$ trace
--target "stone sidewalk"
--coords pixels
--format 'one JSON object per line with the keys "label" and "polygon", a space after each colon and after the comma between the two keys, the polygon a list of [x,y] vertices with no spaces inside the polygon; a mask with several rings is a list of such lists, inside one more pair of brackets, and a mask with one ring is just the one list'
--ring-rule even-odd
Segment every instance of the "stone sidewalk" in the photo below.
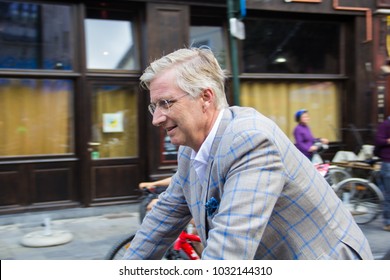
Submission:
{"label": "stone sidewalk", "polygon": [[[125,236],[132,234],[138,229],[139,225],[138,204],[132,204],[130,205],[97,207],[87,208],[81,208],[53,211],[0,216],[0,259],[5,260],[99,260],[104,259],[106,254],[114,244]],[[50,222],[52,231],[66,231],[71,233],[73,237],[71,241],[65,244],[55,246],[43,247],[28,247],[21,245],[22,239],[28,234],[39,231],[44,232],[44,220],[49,217],[52,221]],[[382,231],[382,218],[378,219],[368,224],[360,226],[369,241],[375,259],[382,259],[385,254],[390,251],[390,232]]]}
{"label": "stone sidewalk", "polygon": [[[74,209],[17,215],[4,216],[0,217],[0,259],[5,260],[99,260],[104,259],[106,254],[116,241],[128,234],[133,234],[139,226],[138,205],[129,205],[125,206],[103,207]],[[51,219],[50,227],[52,233],[62,231],[70,233],[73,239],[70,242],[60,245],[44,247],[27,247],[22,245],[21,242],[26,235],[37,232],[44,232],[44,219],[48,217]]]}

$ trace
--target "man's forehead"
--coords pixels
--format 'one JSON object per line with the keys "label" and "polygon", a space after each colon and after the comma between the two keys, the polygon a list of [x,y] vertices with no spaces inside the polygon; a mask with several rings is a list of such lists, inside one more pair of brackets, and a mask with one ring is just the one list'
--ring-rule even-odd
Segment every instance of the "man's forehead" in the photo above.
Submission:
{"label": "man's forehead", "polygon": [[176,83],[175,80],[170,73],[166,72],[164,72],[159,75],[158,75],[151,81],[149,90],[155,92],[153,91],[158,91],[161,89],[166,89],[170,88],[175,87]]}

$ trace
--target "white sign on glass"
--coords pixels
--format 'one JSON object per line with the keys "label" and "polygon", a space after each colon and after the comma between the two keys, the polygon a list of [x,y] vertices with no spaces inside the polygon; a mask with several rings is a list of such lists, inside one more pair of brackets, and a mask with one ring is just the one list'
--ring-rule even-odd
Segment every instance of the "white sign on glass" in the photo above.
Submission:
{"label": "white sign on glass", "polygon": [[103,116],[103,132],[106,133],[122,132],[124,131],[123,124],[123,113],[121,112],[117,112],[119,113],[104,113]]}

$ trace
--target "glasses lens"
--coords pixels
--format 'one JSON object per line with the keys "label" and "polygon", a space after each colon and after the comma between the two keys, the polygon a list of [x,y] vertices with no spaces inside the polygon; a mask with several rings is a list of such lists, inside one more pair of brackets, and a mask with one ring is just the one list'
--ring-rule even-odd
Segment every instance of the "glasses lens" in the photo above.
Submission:
{"label": "glasses lens", "polygon": [[175,100],[169,100],[163,99],[158,102],[157,103],[157,104],[152,103],[148,105],[149,112],[150,112],[153,116],[158,107],[158,109],[162,112],[161,113],[165,115],[169,113],[170,111],[170,107],[177,101],[181,98],[188,95],[184,95]]}
{"label": "glasses lens", "polygon": [[154,114],[158,107],[162,114],[168,114],[171,105],[171,101],[167,100],[161,100],[156,104],[152,103],[148,105],[148,109],[151,114],[154,115]]}
{"label": "glasses lens", "polygon": [[148,107],[149,112],[150,112],[153,116],[156,109],[156,105],[154,104],[149,104]]}
{"label": "glasses lens", "polygon": [[170,101],[166,100],[161,100],[158,105],[159,105],[159,107],[162,113],[165,114],[169,113],[170,105],[171,104]]}

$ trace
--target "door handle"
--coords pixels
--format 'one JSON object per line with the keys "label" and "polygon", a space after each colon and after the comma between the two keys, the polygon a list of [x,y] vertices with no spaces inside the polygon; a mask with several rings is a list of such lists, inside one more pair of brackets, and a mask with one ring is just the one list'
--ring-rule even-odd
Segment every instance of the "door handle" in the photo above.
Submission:
{"label": "door handle", "polygon": [[99,142],[88,142],[88,145],[92,147],[98,146],[102,144]]}
{"label": "door handle", "polygon": [[89,152],[93,152],[94,150],[94,148],[96,148],[102,144],[99,142],[88,142],[88,147],[89,145],[88,150]]}

